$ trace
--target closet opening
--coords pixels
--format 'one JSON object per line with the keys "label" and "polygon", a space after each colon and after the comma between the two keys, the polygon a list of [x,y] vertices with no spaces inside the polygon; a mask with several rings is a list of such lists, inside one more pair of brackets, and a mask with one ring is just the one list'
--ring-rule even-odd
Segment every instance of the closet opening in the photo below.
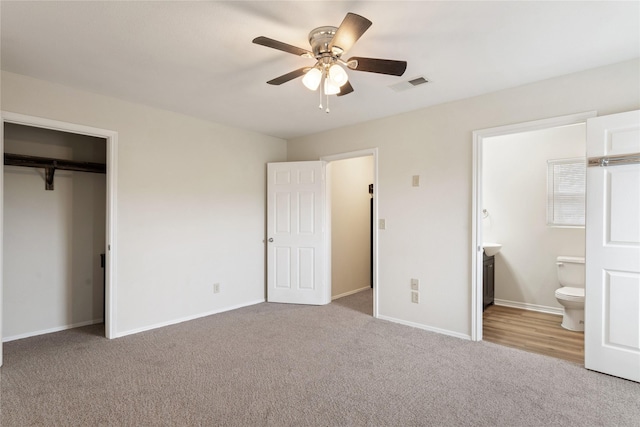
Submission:
{"label": "closet opening", "polygon": [[[107,138],[67,132],[5,121],[3,127],[4,138],[3,201],[3,247],[2,341],[9,341],[82,326],[105,324],[107,224]],[[105,328],[97,326],[95,332],[105,336]]]}

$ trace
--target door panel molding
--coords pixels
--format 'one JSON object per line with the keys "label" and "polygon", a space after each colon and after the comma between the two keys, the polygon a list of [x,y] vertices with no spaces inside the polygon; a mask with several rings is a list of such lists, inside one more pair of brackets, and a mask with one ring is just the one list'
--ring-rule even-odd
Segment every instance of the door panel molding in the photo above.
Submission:
{"label": "door panel molding", "polygon": [[328,255],[326,211],[324,207],[326,194],[325,163],[321,161],[291,162],[268,163],[267,171],[267,302],[322,305],[330,302],[330,284],[328,280],[329,272],[327,262]]}
{"label": "door panel molding", "polygon": [[[640,382],[640,223],[640,163],[635,161],[610,163],[606,161],[591,162],[587,170],[586,277],[585,302],[585,368]],[[625,158],[640,152],[640,110],[594,118],[587,121],[587,157],[592,158],[612,155]]]}

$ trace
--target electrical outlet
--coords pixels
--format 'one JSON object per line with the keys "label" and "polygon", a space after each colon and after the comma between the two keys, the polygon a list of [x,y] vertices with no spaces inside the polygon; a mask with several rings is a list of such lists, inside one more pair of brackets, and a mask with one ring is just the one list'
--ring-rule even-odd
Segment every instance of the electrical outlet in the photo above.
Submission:
{"label": "electrical outlet", "polygon": [[213,286],[213,293],[219,293],[220,291],[220,284],[218,283],[214,283]]}
{"label": "electrical outlet", "polygon": [[415,291],[419,291],[419,279],[412,278],[411,281],[411,290]]}
{"label": "electrical outlet", "polygon": [[416,291],[412,291],[411,294],[411,302],[414,303],[418,304],[419,302],[419,293]]}

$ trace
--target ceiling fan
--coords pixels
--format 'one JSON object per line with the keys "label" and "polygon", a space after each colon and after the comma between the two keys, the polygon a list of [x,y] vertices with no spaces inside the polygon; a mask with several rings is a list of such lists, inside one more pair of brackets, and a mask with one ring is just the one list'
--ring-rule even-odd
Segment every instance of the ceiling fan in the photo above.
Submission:
{"label": "ceiling fan", "polygon": [[324,26],[313,29],[309,34],[308,38],[311,46],[311,51],[284,43],[264,36],[256,37],[253,43],[272,48],[296,55],[317,60],[313,67],[304,67],[275,78],[266,83],[273,85],[280,85],[296,78],[303,76],[303,84],[309,89],[314,91],[321,87],[320,95],[322,100],[322,94],[329,95],[343,96],[354,91],[353,86],[349,83],[347,73],[341,65],[351,70],[377,73],[397,76],[401,76],[406,70],[407,62],[394,60],[362,57],[352,57],[345,61],[340,57],[350,49],[372,24],[370,20],[353,13],[347,13],[339,27]]}

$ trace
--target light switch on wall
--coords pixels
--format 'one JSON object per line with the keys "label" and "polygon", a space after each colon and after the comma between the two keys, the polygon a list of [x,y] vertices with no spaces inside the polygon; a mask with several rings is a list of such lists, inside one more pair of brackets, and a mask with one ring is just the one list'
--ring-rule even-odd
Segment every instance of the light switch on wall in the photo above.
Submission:
{"label": "light switch on wall", "polygon": [[379,219],[379,229],[382,230],[386,229],[386,224],[385,219]]}
{"label": "light switch on wall", "polygon": [[417,187],[419,187],[420,183],[420,176],[418,175],[414,175],[412,178],[412,186]]}

